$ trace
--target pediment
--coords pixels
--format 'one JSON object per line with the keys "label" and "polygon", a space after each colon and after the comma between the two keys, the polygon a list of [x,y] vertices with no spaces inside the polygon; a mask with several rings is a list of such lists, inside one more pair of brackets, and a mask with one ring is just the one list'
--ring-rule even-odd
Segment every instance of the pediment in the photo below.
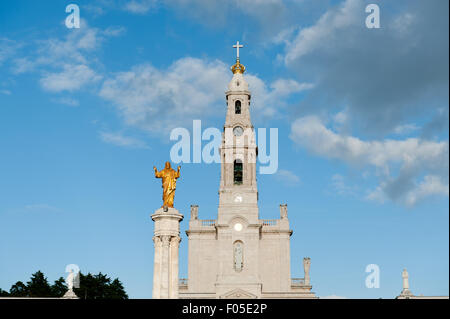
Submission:
{"label": "pediment", "polygon": [[219,297],[222,299],[256,299],[257,297],[257,296],[253,294],[238,288],[239,289],[235,289]]}

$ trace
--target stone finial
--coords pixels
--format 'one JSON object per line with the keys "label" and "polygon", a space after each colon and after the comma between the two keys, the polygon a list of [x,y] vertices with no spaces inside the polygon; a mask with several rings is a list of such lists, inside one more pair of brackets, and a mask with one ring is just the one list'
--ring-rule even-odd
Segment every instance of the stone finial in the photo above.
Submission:
{"label": "stone finial", "polygon": [[288,217],[287,214],[288,216],[287,208],[287,204],[280,204],[280,215],[281,219],[287,218]]}
{"label": "stone finial", "polygon": [[406,269],[406,267],[402,272],[403,285],[403,289],[402,290],[401,295],[405,296],[409,296],[413,294],[412,293],[409,288],[409,275]]}
{"label": "stone finial", "polygon": [[191,205],[191,220],[197,220],[198,218],[198,205]]}
{"label": "stone finial", "polygon": [[408,279],[409,275],[406,269],[407,268],[405,268],[402,273],[403,285],[403,290],[408,290],[409,288],[409,284]]}
{"label": "stone finial", "polygon": [[305,257],[303,260],[304,271],[304,275],[305,285],[310,285],[310,273],[309,275],[311,261],[309,257]]}

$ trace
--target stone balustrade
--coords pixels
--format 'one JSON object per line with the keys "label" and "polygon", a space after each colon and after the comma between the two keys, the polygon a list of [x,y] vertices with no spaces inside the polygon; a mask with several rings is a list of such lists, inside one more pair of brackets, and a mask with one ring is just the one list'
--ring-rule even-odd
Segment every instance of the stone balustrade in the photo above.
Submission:
{"label": "stone balustrade", "polygon": [[215,219],[211,219],[209,220],[200,220],[202,226],[215,226],[216,222],[216,220]]}
{"label": "stone balustrade", "polygon": [[305,286],[305,279],[303,278],[291,278],[291,286],[294,287],[301,287]]}
{"label": "stone balustrade", "polygon": [[277,224],[277,219],[263,219],[262,221],[262,225],[265,226],[276,226]]}

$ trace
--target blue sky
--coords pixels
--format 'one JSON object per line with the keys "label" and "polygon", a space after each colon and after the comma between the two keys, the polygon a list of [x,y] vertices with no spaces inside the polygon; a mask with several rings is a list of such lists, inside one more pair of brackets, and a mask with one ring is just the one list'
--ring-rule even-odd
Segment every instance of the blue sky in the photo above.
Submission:
{"label": "blue sky", "polygon": [[[448,295],[449,280],[448,61],[448,1],[309,1],[305,0],[215,1],[191,0],[80,1],[81,29],[67,29],[64,23],[68,1],[27,1],[0,2],[0,253],[0,287],[7,290],[18,280],[26,281],[34,271],[42,270],[52,282],[64,274],[66,264],[78,264],[83,272],[102,272],[121,279],[131,298],[151,298],[153,253],[151,213],[161,205],[161,184],[154,178],[152,166],[162,167],[173,145],[168,136],[172,127],[192,128],[192,120],[201,119],[203,127],[221,127],[225,121],[225,88],[232,75],[228,68],[234,63],[235,53],[231,46],[238,40],[246,46],[240,52],[252,94],[252,119],[256,127],[276,127],[279,131],[279,173],[258,176],[260,218],[279,218],[278,204],[287,202],[293,235],[291,241],[291,277],[303,277],[302,257],[311,256],[311,278],[314,290],[320,297],[336,295],[351,298],[392,298],[401,291],[401,270],[408,268],[412,293],[428,295]],[[182,164],[182,176],[178,183],[175,206],[183,213],[180,276],[187,275],[187,239],[184,233],[188,223],[190,204],[199,204],[200,219],[215,219],[218,204],[219,164]],[[377,2],[381,13],[381,29],[365,28],[365,5]],[[365,267],[370,263],[380,265],[380,289],[365,288]]]}

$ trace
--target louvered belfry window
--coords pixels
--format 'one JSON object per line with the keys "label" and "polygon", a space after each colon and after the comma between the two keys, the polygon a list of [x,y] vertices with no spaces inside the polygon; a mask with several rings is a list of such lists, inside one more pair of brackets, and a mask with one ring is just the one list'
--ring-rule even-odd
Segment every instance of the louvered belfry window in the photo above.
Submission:
{"label": "louvered belfry window", "polygon": [[241,114],[241,101],[239,100],[238,99],[235,103],[235,114]]}
{"label": "louvered belfry window", "polygon": [[243,178],[243,165],[241,161],[239,160],[235,160],[234,163],[234,183],[237,184],[242,184]]}

